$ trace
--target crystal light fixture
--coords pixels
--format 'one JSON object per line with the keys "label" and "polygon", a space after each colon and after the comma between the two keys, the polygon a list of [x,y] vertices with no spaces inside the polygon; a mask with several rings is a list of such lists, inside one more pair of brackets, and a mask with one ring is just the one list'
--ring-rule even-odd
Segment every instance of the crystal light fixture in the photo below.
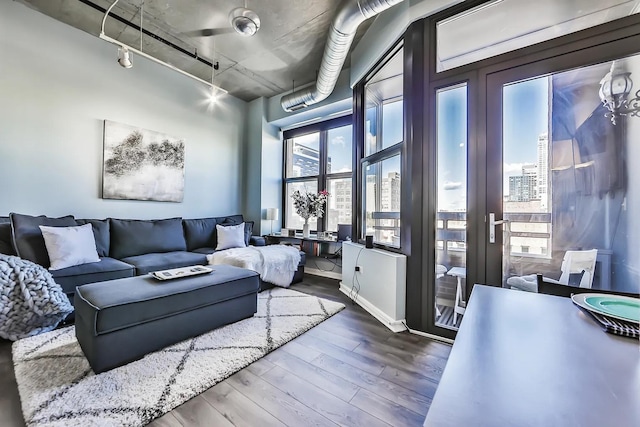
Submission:
{"label": "crystal light fixture", "polygon": [[616,69],[616,61],[613,61],[609,72],[603,78],[600,82],[599,96],[603,104],[609,111],[605,116],[609,117],[614,125],[616,124],[616,119],[621,116],[631,116],[640,117],[640,90],[637,91],[634,98],[627,99],[633,87],[633,82],[630,76],[631,72],[620,71]]}

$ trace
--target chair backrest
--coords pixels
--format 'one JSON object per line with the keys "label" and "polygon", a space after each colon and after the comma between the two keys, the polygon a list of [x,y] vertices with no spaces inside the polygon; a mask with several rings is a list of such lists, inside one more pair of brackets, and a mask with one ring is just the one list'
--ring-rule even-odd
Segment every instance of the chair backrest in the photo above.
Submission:
{"label": "chair backrest", "polygon": [[593,250],[579,251],[566,251],[562,262],[561,269],[562,273],[558,281],[568,286],[570,279],[570,275],[585,272],[580,282],[580,288],[591,288],[593,284],[593,280],[597,255],[597,249],[591,249]]}
{"label": "chair backrest", "polygon": [[593,292],[598,293],[620,295],[639,298],[639,294],[607,290],[591,289],[560,284],[545,281],[541,274],[537,274],[538,293],[558,296],[563,297],[569,297],[573,294]]}

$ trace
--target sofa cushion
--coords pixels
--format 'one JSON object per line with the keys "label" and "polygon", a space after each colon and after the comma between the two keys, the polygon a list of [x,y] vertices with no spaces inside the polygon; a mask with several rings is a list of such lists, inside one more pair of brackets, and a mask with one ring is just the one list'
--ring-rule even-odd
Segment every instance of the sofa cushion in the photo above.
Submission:
{"label": "sofa cushion", "polygon": [[147,274],[154,271],[183,267],[194,265],[203,265],[207,264],[206,255],[197,253],[178,251],[163,253],[152,253],[141,255],[123,258],[122,261],[135,266],[137,275]]}
{"label": "sofa cushion", "polygon": [[49,269],[50,262],[42,233],[38,226],[42,226],[64,227],[77,225],[73,216],[67,216],[59,218],[51,218],[44,216],[34,216],[10,213],[11,220],[13,244],[17,255],[22,258],[36,263]]}
{"label": "sofa cushion", "polygon": [[100,261],[96,248],[95,239],[91,224],[67,227],[56,227],[40,226],[41,231],[44,239],[51,265],[49,271],[58,270],[82,264],[98,262]]}
{"label": "sofa cushion", "polygon": [[157,220],[132,220],[114,219],[110,219],[111,227],[111,233],[110,256],[117,259],[122,259],[145,254],[169,252],[186,250],[186,243],[181,218],[176,218]]}
{"label": "sofa cushion", "polygon": [[212,254],[215,252],[215,248],[209,247],[204,247],[202,248],[197,248],[191,251],[195,253],[208,255]]}
{"label": "sofa cushion", "polygon": [[241,223],[245,221],[242,214],[236,214],[238,215],[234,215],[222,217],[217,217],[215,218],[217,223],[223,225],[236,225]]}
{"label": "sofa cushion", "polygon": [[11,223],[9,217],[0,217],[0,253],[8,255],[16,255],[13,247],[11,229]]}
{"label": "sofa cushion", "polygon": [[216,247],[216,218],[202,218],[200,219],[189,219],[183,220],[184,229],[187,247],[187,251],[193,251],[194,249],[206,247]]}
{"label": "sofa cushion", "polygon": [[56,283],[60,285],[65,293],[72,294],[75,292],[75,287],[81,285],[89,283],[111,280],[127,277],[131,277],[135,275],[135,268],[131,265],[115,259],[107,257],[103,257],[99,262],[80,265],[53,271],[51,273]]}
{"label": "sofa cushion", "polygon": [[82,225],[90,223],[92,226],[95,239],[96,247],[99,257],[105,257],[109,256],[110,236],[110,224],[108,219],[101,220],[93,219],[76,219],[77,225]]}

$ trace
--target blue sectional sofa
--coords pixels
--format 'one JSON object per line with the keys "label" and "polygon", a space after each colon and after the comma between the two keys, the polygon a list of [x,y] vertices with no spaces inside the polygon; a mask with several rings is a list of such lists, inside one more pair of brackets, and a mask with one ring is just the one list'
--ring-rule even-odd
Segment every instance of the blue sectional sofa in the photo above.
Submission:
{"label": "blue sectional sofa", "polygon": [[[76,219],[72,216],[57,218],[50,218],[43,216],[32,216],[12,213],[9,217],[0,217],[0,253],[19,256],[49,268],[49,259],[39,225],[58,226],[73,226],[91,223],[95,239],[100,262],[90,263],[52,271],[52,276],[72,301],[77,286],[89,283],[106,281],[146,274],[152,271],[196,265],[207,264],[206,255],[214,252],[217,245],[216,225],[227,226],[245,223],[245,243],[262,247],[265,243],[262,237],[252,236],[253,222],[245,222],[242,215],[193,219],[174,218],[153,220],[141,220],[108,218],[103,220],[91,219]],[[301,262],[292,283],[301,282],[304,271],[305,256],[301,252]],[[261,289],[271,286],[261,282]]]}

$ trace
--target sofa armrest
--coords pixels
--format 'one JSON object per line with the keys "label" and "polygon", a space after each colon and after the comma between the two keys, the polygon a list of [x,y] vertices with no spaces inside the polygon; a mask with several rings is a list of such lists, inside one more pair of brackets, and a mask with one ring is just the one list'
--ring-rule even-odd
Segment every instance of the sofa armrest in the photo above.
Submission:
{"label": "sofa armrest", "polygon": [[266,246],[266,242],[264,237],[258,236],[251,236],[250,239],[249,244],[253,246]]}

